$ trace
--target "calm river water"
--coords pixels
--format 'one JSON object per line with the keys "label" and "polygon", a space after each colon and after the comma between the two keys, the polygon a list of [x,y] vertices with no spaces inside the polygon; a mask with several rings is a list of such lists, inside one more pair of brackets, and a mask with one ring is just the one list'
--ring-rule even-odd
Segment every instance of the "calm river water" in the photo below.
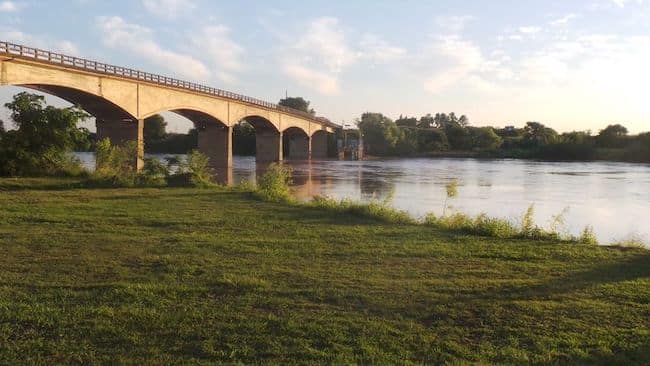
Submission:
{"label": "calm river water", "polygon": [[[577,235],[588,225],[592,226],[600,241],[604,243],[632,239],[650,243],[650,165],[603,162],[576,163],[562,162],[542,162],[513,160],[442,159],[403,159],[397,160],[292,162],[294,189],[296,196],[306,199],[315,195],[364,201],[383,200],[389,197],[394,207],[405,210],[418,218],[430,212],[441,214],[446,196],[445,185],[456,178],[459,182],[459,197],[449,200],[454,211],[475,215],[485,212],[488,216],[506,218],[516,223],[532,203],[535,208],[535,217],[538,225],[548,227],[553,217],[562,213],[565,220],[564,232]],[[255,180],[256,175],[262,174],[263,168],[257,168],[253,157],[235,157],[233,170],[221,173],[221,178],[231,183]],[[82,152],[79,156],[91,169],[94,165],[94,156]]]}

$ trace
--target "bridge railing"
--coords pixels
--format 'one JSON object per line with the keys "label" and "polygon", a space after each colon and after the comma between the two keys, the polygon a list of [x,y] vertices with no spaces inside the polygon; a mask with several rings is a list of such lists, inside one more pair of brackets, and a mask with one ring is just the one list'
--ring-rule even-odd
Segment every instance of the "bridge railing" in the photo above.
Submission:
{"label": "bridge railing", "polygon": [[7,42],[0,41],[0,53],[62,66],[132,79],[194,91],[214,96],[236,100],[267,108],[281,111],[315,121],[333,127],[339,127],[338,125],[322,117],[316,117],[308,113],[273,103],[216,88],[164,76],[89,60]]}

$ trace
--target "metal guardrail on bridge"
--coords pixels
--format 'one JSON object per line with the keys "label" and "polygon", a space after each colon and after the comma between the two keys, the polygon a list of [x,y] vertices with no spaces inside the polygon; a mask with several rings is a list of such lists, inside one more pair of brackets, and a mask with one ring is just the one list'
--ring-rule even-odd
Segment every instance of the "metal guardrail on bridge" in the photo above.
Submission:
{"label": "metal guardrail on bridge", "polygon": [[7,42],[0,41],[0,54],[10,55],[65,67],[138,80],[192,91],[214,96],[245,102],[250,104],[291,114],[336,128],[340,126],[322,117],[316,117],[308,113],[258,99],[235,93],[203,85],[150,73],[89,60]]}

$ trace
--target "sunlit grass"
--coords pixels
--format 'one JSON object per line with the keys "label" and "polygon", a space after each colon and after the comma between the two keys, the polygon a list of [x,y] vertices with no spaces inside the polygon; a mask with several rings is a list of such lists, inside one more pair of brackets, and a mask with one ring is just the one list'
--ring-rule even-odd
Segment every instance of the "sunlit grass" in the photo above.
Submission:
{"label": "sunlit grass", "polygon": [[550,240],[501,239],[445,230],[438,227],[383,219],[355,211],[265,202],[238,188],[194,188],[70,189],[80,182],[62,179],[17,180],[0,178],[0,351],[0,364],[208,364],[212,363],[331,364],[649,364],[650,331],[650,253],[642,249],[559,244]]}

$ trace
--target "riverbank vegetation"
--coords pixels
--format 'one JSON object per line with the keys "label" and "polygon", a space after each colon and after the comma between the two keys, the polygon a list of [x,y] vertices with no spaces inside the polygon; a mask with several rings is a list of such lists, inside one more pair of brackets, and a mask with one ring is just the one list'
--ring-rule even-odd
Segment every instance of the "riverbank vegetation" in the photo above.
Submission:
{"label": "riverbank vegetation", "polygon": [[627,129],[619,124],[609,125],[594,135],[591,131],[575,131],[561,134],[539,122],[528,122],[522,129],[512,126],[501,128],[471,126],[467,116],[457,116],[453,113],[447,114],[426,115],[419,119],[406,117],[402,117],[394,121],[379,113],[364,113],[356,123],[364,136],[364,141],[368,154],[378,156],[433,156],[508,158],[540,159],[547,160],[606,160],[650,163],[650,132],[630,136]]}
{"label": "riverbank vegetation", "polygon": [[387,221],[352,210],[325,210],[307,205],[295,206],[257,199],[248,188],[132,188],[86,189],[79,178],[6,178],[0,179],[0,325],[0,364],[88,364],[269,363],[456,364],[460,363],[644,365],[650,363],[650,256],[646,250],[573,244],[521,238],[501,239],[471,235],[408,222]]}

